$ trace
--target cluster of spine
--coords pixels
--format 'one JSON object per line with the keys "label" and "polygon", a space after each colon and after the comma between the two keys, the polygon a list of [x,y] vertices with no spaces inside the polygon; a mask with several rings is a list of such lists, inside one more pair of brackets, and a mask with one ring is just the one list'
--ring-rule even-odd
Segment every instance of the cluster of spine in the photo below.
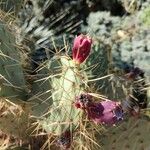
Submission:
{"label": "cluster of spine", "polygon": [[53,52],[54,51],[53,42],[54,39],[56,46],[63,49],[64,43],[64,37],[67,41],[71,42],[73,38],[74,35],[81,32],[80,28],[81,24],[85,21],[85,19],[88,14],[84,14],[83,11],[87,9],[84,1],[54,1],[48,1],[50,0],[42,1],[37,1],[31,0],[26,3],[24,7],[20,12],[19,14],[21,22],[20,25],[22,32],[21,41],[25,43],[24,37],[31,41],[32,45],[30,45],[30,48],[33,47],[36,49],[43,47],[44,48],[52,49]]}
{"label": "cluster of spine", "polygon": [[[90,61],[90,56],[92,40],[91,38],[85,35],[80,35],[75,38],[74,43],[72,50],[72,58],[65,56],[57,56],[53,57],[50,61],[46,61],[45,64],[41,65],[34,75],[31,84],[31,91],[28,93],[29,99],[27,97],[28,104],[21,104],[22,107],[25,112],[25,118],[22,116],[24,113],[19,116],[18,117],[16,112],[13,113],[17,116],[17,119],[20,118],[16,123],[12,116],[7,113],[8,116],[3,118],[1,128],[4,130],[3,126],[5,126],[4,122],[12,122],[8,124],[12,127],[7,126],[8,133],[13,135],[24,139],[25,134],[25,130],[21,130],[23,135],[20,135],[20,127],[28,121],[30,112],[36,119],[37,124],[40,125],[43,131],[54,136],[54,137],[61,136],[55,139],[56,145],[61,147],[64,149],[70,148],[71,144],[74,138],[74,132],[77,132],[80,125],[79,122],[81,122],[83,113],[84,112],[77,108],[80,108],[85,111],[87,118],[97,124],[101,124],[110,125],[116,124],[122,120],[125,114],[124,110],[134,109],[133,105],[127,102],[127,105],[123,105],[119,102],[112,101],[107,99],[103,100],[99,98],[97,103],[92,100],[95,98],[86,92],[87,91],[91,90],[87,73],[82,68],[82,64],[86,68],[87,64],[83,64],[86,59]],[[140,70],[138,71],[133,70],[127,74],[127,77],[137,76],[142,74]],[[4,95],[3,94],[3,98],[7,98],[13,100],[10,96]],[[3,78],[8,76],[3,73]],[[29,109],[25,109],[23,105],[24,105]],[[20,96],[18,99],[23,100]],[[8,54],[3,56],[10,56]],[[12,128],[13,132],[10,130]],[[15,99],[13,102],[15,103]],[[3,87],[0,88],[3,89]]]}
{"label": "cluster of spine", "polygon": [[[9,28],[8,23],[3,20],[0,21],[1,42],[0,47],[0,88],[0,129],[2,132],[2,138],[6,134],[7,136],[15,139],[16,144],[18,139],[23,142],[23,146],[18,144],[14,149],[18,146],[25,148],[38,149],[41,147],[44,149],[52,149],[58,147],[64,149],[75,148],[73,149],[84,148],[84,140],[98,145],[94,138],[103,139],[100,135],[96,135],[96,130],[102,130],[102,125],[106,126],[109,130],[114,125],[118,126],[128,118],[132,121],[132,116],[139,117],[142,109],[147,108],[146,92],[142,90],[145,88],[144,73],[140,68],[131,66],[124,69],[124,75],[114,78],[117,76],[108,75],[109,71],[109,65],[111,60],[109,37],[114,31],[110,28],[112,21],[118,23],[119,18],[115,17],[106,22],[108,28],[102,25],[100,30],[105,28],[104,32],[93,36],[93,41],[90,36],[81,34],[74,39],[71,56],[67,53],[68,48],[66,44],[64,48],[66,53],[62,53],[56,49],[56,54],[50,55],[51,50],[47,46],[42,54],[40,49],[33,54],[28,58],[31,62],[32,71],[26,71],[21,64],[23,56],[27,55],[18,48],[15,41],[16,37],[15,33]],[[122,99],[115,100],[111,100],[109,93],[107,98],[98,93],[107,93],[109,89],[110,80],[116,80],[120,82],[122,81],[128,88],[125,94],[123,94]],[[5,139],[1,145],[11,149],[12,144],[11,141],[5,144]],[[35,8],[44,4],[39,2],[39,6],[37,6],[35,1],[33,4]],[[97,37],[102,34],[103,39]],[[144,144],[144,148],[149,146],[146,141],[146,147]],[[104,139],[104,147],[105,149],[105,137]],[[116,132],[119,134],[122,130]],[[118,141],[114,144],[120,144]],[[40,23],[41,19],[36,22]],[[143,143],[144,139],[139,142]],[[40,58],[36,58],[37,54]],[[102,88],[104,84],[106,88]],[[111,14],[107,13],[108,17]],[[92,47],[92,42],[95,45]],[[35,135],[32,139],[32,134]],[[145,119],[144,122],[149,121]],[[94,127],[95,130],[91,131]],[[118,21],[114,20],[118,18]]]}
{"label": "cluster of spine", "polygon": [[[150,129],[149,124],[149,117],[145,117],[141,116],[140,118],[135,118],[131,117],[127,119],[125,119],[123,123],[119,126],[115,128],[115,127],[108,128],[108,130],[102,135],[104,136],[100,136],[101,140],[100,145],[102,146],[102,150],[112,149],[113,150],[125,149],[132,150],[136,149],[139,150],[143,149],[144,150],[148,150],[149,148],[149,143],[148,138],[149,140],[149,135],[147,135],[147,131],[148,133]],[[144,127],[144,131],[143,129]]]}
{"label": "cluster of spine", "polygon": [[106,49],[109,47],[105,45],[109,45],[111,50],[112,56],[112,62],[114,67],[118,67],[120,69],[124,70],[127,64],[130,66],[138,67],[143,69],[147,78],[149,78],[149,61],[147,61],[149,58],[149,6],[149,2],[148,0],[146,1],[126,1],[128,2],[122,1],[128,6],[125,6],[129,8],[132,6],[133,8],[136,4],[138,5],[132,13],[127,13],[122,17],[118,16],[114,16],[109,12],[111,11],[99,11],[91,13],[90,14],[88,18],[88,25],[83,27],[82,31],[88,32],[93,36],[100,37],[101,43],[105,48]]}

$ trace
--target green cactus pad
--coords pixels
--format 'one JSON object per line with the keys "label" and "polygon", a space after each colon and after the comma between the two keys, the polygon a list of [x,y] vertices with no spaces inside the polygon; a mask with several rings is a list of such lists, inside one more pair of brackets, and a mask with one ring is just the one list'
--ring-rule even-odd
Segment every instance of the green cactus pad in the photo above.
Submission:
{"label": "green cactus pad", "polygon": [[111,54],[110,50],[111,50],[109,46],[104,44],[104,43],[100,41],[101,40],[96,37],[94,38],[96,38],[91,51],[91,54],[85,64],[85,69],[89,77],[90,82],[88,83],[90,87],[91,87],[96,91],[101,92],[101,94],[106,95],[111,98],[116,99],[117,96],[113,93],[113,91],[110,80],[111,74],[109,74],[110,67],[111,61]]}
{"label": "green cactus pad", "polygon": [[86,62],[86,66],[91,68],[89,68],[89,69],[95,77],[101,77],[105,75],[107,75],[109,67],[109,61],[110,53],[108,49],[106,49],[99,39],[96,39],[94,44],[93,45],[93,49],[92,47],[91,53],[87,61]]}
{"label": "green cactus pad", "polygon": [[32,111],[34,116],[40,116],[44,114],[52,104],[51,91],[51,85],[50,81],[45,79],[45,81],[43,78],[47,77],[48,73],[48,69],[46,68],[41,69],[38,73],[39,76],[37,78],[33,83],[32,86],[31,97],[28,101],[32,103],[33,103]]}
{"label": "green cactus pad", "polygon": [[26,139],[29,135],[27,134],[29,122],[28,114],[29,116],[29,110],[27,106],[28,105],[21,104],[20,102],[20,106],[16,104],[9,101],[3,100],[5,99],[0,99],[1,100],[0,105],[0,130],[6,134],[12,136],[17,137],[15,138]]}
{"label": "green cactus pad", "polygon": [[[33,81],[32,86],[30,99],[28,101],[32,103],[33,103],[32,111],[34,116],[38,117],[41,116],[48,111],[49,107],[53,104],[52,94],[53,90],[52,86],[53,80],[57,80],[57,76],[59,81],[60,75],[58,75],[61,71],[59,65],[60,67],[60,63],[57,59],[53,58],[55,59],[51,59],[48,63],[48,65],[46,64],[45,63],[40,66],[36,73],[35,78]],[[54,76],[55,78],[52,77]]]}
{"label": "green cactus pad", "polygon": [[62,73],[60,78],[53,78],[52,81],[52,91],[53,105],[50,107],[49,112],[48,114],[47,112],[46,118],[41,121],[40,122],[45,130],[49,133],[52,133],[56,135],[60,135],[62,133],[67,129],[70,128],[70,130],[72,130],[77,127],[78,124],[80,119],[80,111],[74,107],[73,103],[75,99],[76,96],[80,94],[83,90],[86,83],[84,78],[83,80],[83,73],[79,72],[72,60],[71,60],[66,57],[62,57],[61,60],[62,69]]}
{"label": "green cactus pad", "polygon": [[20,62],[20,54],[15,44],[15,35],[8,29],[4,23],[5,22],[0,21],[0,36],[1,34],[0,43],[0,97],[5,97],[13,99],[13,98],[16,99],[16,98],[24,100],[26,92],[25,91],[25,81],[23,71]]}
{"label": "green cactus pad", "polygon": [[148,134],[150,131],[150,118],[146,116],[143,116],[139,118],[134,118],[132,117],[124,121],[120,126],[116,126],[108,129],[108,130],[105,135],[101,136],[101,145],[104,150],[121,150],[119,149],[126,150],[149,150],[150,146],[150,141],[149,143],[150,135]]}

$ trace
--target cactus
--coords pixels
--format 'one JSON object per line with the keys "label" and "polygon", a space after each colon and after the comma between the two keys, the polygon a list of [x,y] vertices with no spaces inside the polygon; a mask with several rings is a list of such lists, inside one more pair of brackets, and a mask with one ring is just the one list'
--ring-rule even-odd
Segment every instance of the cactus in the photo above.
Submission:
{"label": "cactus", "polygon": [[[73,60],[71,59],[67,56],[57,56],[57,55],[50,60],[52,61],[46,61],[43,65],[39,66],[39,72],[38,69],[35,75],[35,76],[37,80],[33,85],[32,89],[34,90],[30,93],[34,93],[30,100],[32,100],[29,102],[35,102],[39,101],[39,103],[32,108],[33,111],[35,116],[38,117],[38,122],[45,131],[49,134],[60,136],[67,131],[73,132],[76,131],[78,126],[79,126],[79,122],[82,122],[82,114],[83,112],[78,109],[75,108],[73,102],[74,104],[75,97],[88,90],[89,89],[88,84],[88,78],[85,71],[84,70],[86,66],[86,64],[87,63],[83,64],[77,63],[76,65],[76,61],[78,56],[73,55]],[[89,60],[91,61],[93,57],[92,58],[88,57],[88,62]],[[47,71],[46,72],[45,76],[44,74],[43,70]],[[37,91],[41,92],[41,97],[40,95]],[[32,92],[36,90],[36,93]],[[79,70],[79,65],[80,65],[80,69]],[[73,51],[75,50],[74,48]],[[42,111],[40,110],[43,109]]]}
{"label": "cactus", "polygon": [[[15,27],[13,23],[11,22],[13,18],[9,18],[9,13],[8,16],[4,17],[1,18],[0,25],[1,40],[0,49],[0,83],[1,81],[0,88],[0,129],[6,136],[15,138],[21,140],[26,140],[29,135],[25,132],[28,128],[29,114],[29,107],[22,101],[27,100],[27,91],[25,77],[24,73],[23,68],[21,65],[21,60],[20,55],[22,54],[21,50],[17,47],[16,42]],[[12,143],[8,141],[8,146]],[[1,14],[5,14],[4,12],[1,12]],[[4,143],[2,142],[2,144],[6,144]]]}
{"label": "cactus", "polygon": [[[145,1],[147,2],[143,2],[140,10],[139,11],[138,13],[137,11],[135,16],[134,14],[132,15],[124,18],[126,19],[122,20],[122,25],[120,25],[120,29],[118,33],[117,33],[118,38],[115,39],[113,44],[112,47],[112,51],[113,61],[116,66],[118,66],[124,62],[132,66],[142,68],[145,73],[145,76],[148,83],[149,81],[149,68],[148,70],[149,62],[146,60],[149,59],[149,26],[147,25],[146,24],[144,17],[147,13],[148,11],[149,1]],[[120,34],[119,32],[121,31],[123,33]]]}
{"label": "cactus", "polygon": [[[92,73],[93,82],[91,82],[95,91],[99,91],[101,94],[106,95],[111,99],[121,99],[125,98],[125,94],[122,88],[122,84],[125,87],[123,82],[117,79],[117,75],[111,75],[111,67],[113,63],[113,55],[112,54],[113,42],[116,32],[120,27],[121,19],[120,17],[112,17],[109,12],[96,12],[90,14],[88,20],[88,26],[84,26],[83,29],[85,32],[89,32],[90,35],[94,37],[94,41],[93,50],[87,62],[86,63],[87,69],[86,69],[90,76]],[[117,58],[115,55],[114,57]]]}
{"label": "cactus", "polygon": [[[20,18],[21,22],[20,26],[22,30],[21,42],[22,41],[26,43],[26,42],[24,38],[28,36],[28,40],[32,41],[35,49],[41,47],[51,49],[54,51],[53,42],[49,39],[54,39],[57,47],[62,48],[63,48],[64,44],[64,36],[66,37],[68,41],[73,39],[73,35],[80,32],[80,25],[82,24],[84,17],[80,16],[83,15],[83,11],[81,14],[79,12],[83,10],[85,6],[80,4],[85,2],[74,2],[76,3],[69,2],[65,3],[65,4],[60,1],[54,1],[50,2],[49,0],[45,1],[35,1],[33,0],[26,4],[24,8],[20,13]],[[77,8],[77,13],[76,11]]]}
{"label": "cactus", "polygon": [[[74,149],[97,149],[90,144],[93,143],[99,147],[102,138],[104,149],[111,149],[109,144],[105,146],[106,140],[112,137],[105,138],[105,132],[101,137],[101,133],[104,128],[102,124],[106,125],[107,132],[110,136],[110,130],[117,130],[117,136],[111,136],[116,139],[119,133],[118,129],[126,124],[126,119],[119,124],[120,120],[126,117],[134,124],[133,120],[139,122],[147,123],[146,117],[137,118],[147,106],[146,91],[142,91],[145,87],[144,72],[148,73],[148,70],[141,71],[138,67],[134,67],[138,62],[134,61],[133,65],[128,60],[124,60],[118,55],[127,56],[121,51],[117,50],[117,56],[115,51],[118,47],[121,49],[125,48],[130,49],[132,47],[141,51],[140,47],[144,45],[139,43],[137,48],[136,41],[140,35],[140,40],[145,37],[148,39],[148,28],[142,26],[139,31],[133,31],[129,36],[123,29],[126,25],[121,25],[124,20],[120,17],[111,17],[115,14],[110,9],[110,12],[99,12],[90,14],[88,22],[89,26],[85,28],[85,32],[93,36],[94,45],[91,52],[91,40],[86,36],[80,35],[77,39],[72,49],[74,53],[72,57],[67,56],[70,52],[67,44],[62,45],[63,38],[60,36],[65,32],[67,36],[67,40],[73,38],[72,34],[76,34],[80,26],[79,17],[82,21],[80,14],[82,10],[80,6],[81,2],[74,2],[55,1],[51,3],[48,1],[31,1],[22,9],[20,17],[25,18],[25,23],[22,27],[24,31],[22,36],[18,31],[16,35],[7,25],[8,23],[1,19],[0,30],[2,36],[0,48],[0,69],[1,81],[0,94],[1,106],[0,130],[4,132],[7,136],[17,138],[25,143],[22,148],[26,148],[29,144],[32,150],[37,149],[43,145],[42,149],[46,149],[46,143],[51,149],[51,145],[59,146],[63,149],[73,148]],[[16,46],[15,36],[20,37],[21,41],[27,44],[26,48],[32,47],[29,51],[28,60],[28,64],[32,70],[26,70],[21,63],[24,55]],[[120,61],[119,65],[124,62],[132,66],[127,69],[125,66],[120,78],[119,74],[109,75],[110,71],[110,66],[112,59],[111,52],[113,52],[113,61]],[[64,9],[57,13],[54,6],[60,6],[61,2]],[[58,47],[48,40],[52,37],[56,39]],[[23,38],[27,35],[32,39],[31,44]],[[97,137],[98,141],[97,144],[95,136],[97,131],[101,131]],[[8,149],[13,149],[11,141],[8,146]],[[141,22],[137,21],[134,22],[138,27]],[[90,100],[90,96],[94,97],[95,102]],[[100,96],[101,93],[109,97],[108,98]],[[47,10],[53,7],[53,12]],[[118,1],[113,1],[109,3],[118,3]],[[132,19],[133,15],[126,17]],[[107,100],[117,98],[115,101]],[[14,148],[19,148],[16,143]],[[74,14],[68,14],[73,10]],[[116,128],[110,126],[115,124]],[[30,136],[33,132],[34,138]],[[106,7],[107,0],[103,7]],[[62,29],[60,24],[65,26]],[[30,12],[25,12],[27,8]],[[11,28],[14,30],[13,26],[10,24]],[[135,119],[130,116],[134,115]],[[119,13],[115,15],[123,15]],[[149,48],[147,42],[147,50]],[[88,93],[85,97],[84,93]],[[30,117],[34,117],[33,121]],[[33,125],[37,125],[36,129]],[[118,146],[120,141],[117,141]],[[55,15],[48,15],[51,13]],[[88,141],[89,145],[86,146]]]}
{"label": "cactus", "polygon": [[[21,141],[27,142],[29,137],[30,132],[32,132],[31,127],[31,119],[29,119],[29,109],[26,104],[15,102],[17,103],[13,103],[9,101],[3,100],[1,98],[0,107],[0,130],[9,137],[9,136],[17,140],[17,139]],[[8,142],[8,147],[11,142],[10,140],[10,143]],[[2,144],[4,144],[3,141]],[[30,129],[29,127],[30,125]]]}
{"label": "cactus", "polygon": [[[141,116],[140,118],[130,118],[126,120],[121,124],[118,126],[110,128],[103,135],[99,137],[101,140],[101,145],[103,150],[109,150],[107,149],[117,150],[121,148],[121,149],[138,150],[145,149],[143,150],[148,150],[150,146],[149,139],[149,135],[146,134],[150,131],[149,124],[149,117],[145,116]],[[144,131],[143,129],[144,127]]]}
{"label": "cactus", "polygon": [[15,150],[20,149],[21,150],[22,149],[23,150],[23,147],[19,148],[21,147],[19,146],[22,141],[22,140],[19,139],[12,136],[10,136],[1,131],[0,132],[0,148],[3,150],[13,150],[17,149]]}
{"label": "cactus", "polygon": [[[98,91],[105,95],[105,89],[102,89],[103,85],[108,83],[107,78],[104,78],[102,81],[101,77],[107,76],[109,72],[110,63],[109,65],[110,58],[110,54],[109,45],[107,50],[106,48],[105,50],[105,46],[104,46],[100,43],[100,39],[95,39],[93,46],[93,48],[91,52],[91,54],[88,59],[88,61],[86,61],[85,66],[84,66],[87,73],[89,77],[90,83],[89,81],[89,86],[90,84],[92,88],[93,86],[93,90]],[[96,78],[96,83],[95,81]]]}
{"label": "cactus", "polygon": [[[45,115],[45,119],[39,122],[48,133],[52,133],[58,135],[59,135],[67,129],[73,125],[78,123],[79,117],[80,119],[79,111],[74,108],[73,103],[76,95],[77,95],[85,88],[85,84],[87,84],[83,82],[85,77],[79,75],[79,71],[77,69],[74,65],[75,65],[69,58],[65,57],[61,57],[59,61],[60,61],[61,65],[60,67],[62,71],[61,75],[56,76],[58,77],[53,77],[53,76],[49,79],[48,80],[49,84],[51,84],[52,96],[47,99],[47,100],[51,101],[52,104],[48,106],[49,108],[48,114]],[[52,69],[52,66],[50,66],[50,69]]]}
{"label": "cactus", "polygon": [[1,82],[0,89],[0,97],[10,98],[11,96],[11,99],[16,99],[16,98],[24,100],[26,99],[26,90],[25,79],[21,64],[20,55],[19,57],[20,53],[19,50],[16,45],[14,33],[10,30],[5,22],[1,21],[0,22],[0,30],[1,36],[0,55],[0,78]]}

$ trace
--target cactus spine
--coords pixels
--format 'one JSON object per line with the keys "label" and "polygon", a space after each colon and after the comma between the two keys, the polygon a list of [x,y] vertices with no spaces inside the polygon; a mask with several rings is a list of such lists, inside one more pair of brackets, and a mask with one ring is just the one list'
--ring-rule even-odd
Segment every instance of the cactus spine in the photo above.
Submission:
{"label": "cactus spine", "polygon": [[12,33],[5,22],[1,21],[0,22],[1,43],[0,46],[0,83],[1,81],[0,88],[0,97],[9,98],[14,99],[18,98],[19,99],[25,100],[26,92],[25,80],[23,70],[20,62],[21,62],[20,58],[19,54],[20,55],[19,49],[17,47],[15,43],[15,38],[14,33]]}
{"label": "cactus spine", "polygon": [[149,117],[145,116],[143,116],[139,118],[134,118],[132,117],[126,120],[121,124],[118,126],[108,129],[104,135],[100,136],[101,140],[102,149],[106,150],[110,149],[115,150],[119,150],[120,148],[124,150],[124,149],[133,150],[142,150],[140,149],[148,150],[150,146],[149,139],[149,134],[146,133],[148,133],[150,129],[149,124]]}
{"label": "cactus spine", "polygon": [[24,0],[1,0],[0,3],[0,7],[3,11],[7,12],[11,12],[15,14],[16,15],[17,15],[21,8],[23,1]]}
{"label": "cactus spine", "polygon": [[[53,78],[53,76],[49,79],[48,79],[51,84],[52,88],[51,89],[52,94],[51,98],[52,104],[53,105],[49,106],[49,110],[47,114],[45,115],[45,119],[39,122],[41,123],[44,128],[48,133],[52,133],[56,135],[59,135],[69,128],[71,128],[71,130],[76,127],[79,121],[80,117],[80,111],[75,109],[73,104],[76,96],[80,94],[83,90],[85,90],[87,79],[82,75],[85,73],[83,73],[76,68],[78,68],[71,59],[66,57],[67,56],[61,56],[60,60],[55,60],[60,63],[60,68],[57,69],[61,69],[60,73],[61,74]],[[49,65],[49,69],[52,70],[56,69],[51,67],[53,66],[52,64],[50,67],[50,62]]]}

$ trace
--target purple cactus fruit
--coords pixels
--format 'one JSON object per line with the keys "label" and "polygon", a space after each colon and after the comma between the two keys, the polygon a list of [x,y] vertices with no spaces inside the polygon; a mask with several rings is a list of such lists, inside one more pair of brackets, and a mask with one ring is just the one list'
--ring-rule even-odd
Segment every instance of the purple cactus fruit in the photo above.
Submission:
{"label": "purple cactus fruit", "polygon": [[122,120],[123,116],[123,111],[121,107],[119,102],[116,102],[108,100],[107,101],[103,101],[99,103],[95,103],[90,106],[86,109],[87,111],[88,117],[97,124],[101,123],[103,124],[112,125],[116,123],[121,120]]}
{"label": "purple cactus fruit", "polygon": [[123,119],[123,110],[120,103],[115,101],[107,100],[96,103],[92,101],[92,96],[87,93],[84,93],[76,97],[75,106],[77,108],[84,109],[87,114],[88,118],[97,124],[101,123],[104,124],[110,125],[114,124]]}
{"label": "purple cactus fruit", "polygon": [[70,148],[72,139],[72,135],[70,131],[65,131],[65,132],[61,134],[59,138],[57,140],[56,145],[60,147],[65,150]]}
{"label": "purple cactus fruit", "polygon": [[91,103],[86,109],[87,114],[89,119],[92,120],[97,123],[97,119],[99,119],[103,114],[104,108],[101,103]]}

